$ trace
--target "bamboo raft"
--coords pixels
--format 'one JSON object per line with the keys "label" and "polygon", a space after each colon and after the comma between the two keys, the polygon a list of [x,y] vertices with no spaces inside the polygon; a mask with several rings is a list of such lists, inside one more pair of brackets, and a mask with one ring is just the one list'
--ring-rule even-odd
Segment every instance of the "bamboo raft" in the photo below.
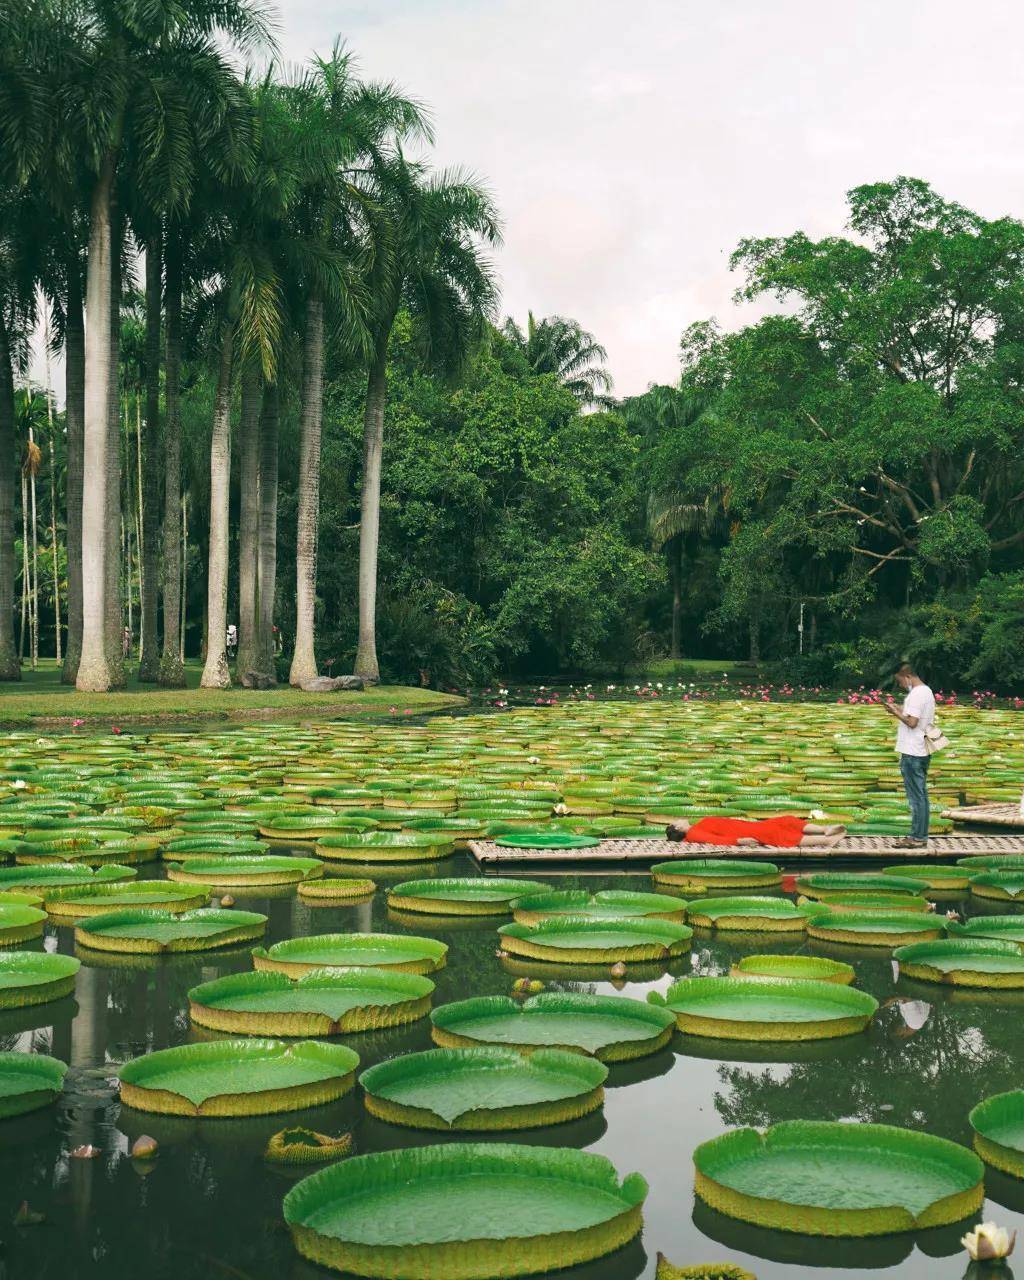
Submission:
{"label": "bamboo raft", "polygon": [[1024,832],[1024,814],[1019,804],[1008,803],[962,806],[947,809],[942,812],[942,817],[957,823],[1008,828]]}
{"label": "bamboo raft", "polygon": [[966,833],[931,837],[926,848],[901,849],[895,845],[896,837],[848,835],[829,848],[781,848],[758,845],[724,846],[653,839],[603,839],[599,845],[583,849],[531,849],[502,847],[491,841],[470,841],[469,850],[480,865],[487,866],[508,863],[547,863],[573,867],[595,862],[645,864],[661,861],[718,857],[733,859],[762,859],[787,864],[796,861],[854,861],[919,862],[924,859],[948,860],[963,856],[988,854],[1024,856],[1024,835],[997,835]]}

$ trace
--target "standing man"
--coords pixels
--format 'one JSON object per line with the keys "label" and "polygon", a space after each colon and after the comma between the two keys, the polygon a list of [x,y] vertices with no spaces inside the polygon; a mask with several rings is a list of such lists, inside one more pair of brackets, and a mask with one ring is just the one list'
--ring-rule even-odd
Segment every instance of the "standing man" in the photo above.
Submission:
{"label": "standing man", "polygon": [[924,733],[932,726],[935,716],[935,700],[932,691],[909,665],[904,662],[895,673],[896,683],[907,693],[901,709],[891,699],[884,704],[885,710],[900,722],[897,732],[896,750],[899,755],[901,773],[911,815],[911,835],[894,842],[898,848],[918,848],[927,846],[930,814],[927,787],[927,777],[930,760]]}

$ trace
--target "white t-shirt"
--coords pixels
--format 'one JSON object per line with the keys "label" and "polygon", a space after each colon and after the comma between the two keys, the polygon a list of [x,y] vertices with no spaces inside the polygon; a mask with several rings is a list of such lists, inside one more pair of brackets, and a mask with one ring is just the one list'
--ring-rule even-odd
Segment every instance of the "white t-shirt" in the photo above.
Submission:
{"label": "white t-shirt", "polygon": [[924,683],[911,688],[902,705],[902,714],[917,717],[917,724],[913,729],[902,722],[898,723],[896,748],[897,753],[914,756],[926,756],[928,753],[925,746],[925,730],[932,726],[935,716],[935,700],[931,689]]}

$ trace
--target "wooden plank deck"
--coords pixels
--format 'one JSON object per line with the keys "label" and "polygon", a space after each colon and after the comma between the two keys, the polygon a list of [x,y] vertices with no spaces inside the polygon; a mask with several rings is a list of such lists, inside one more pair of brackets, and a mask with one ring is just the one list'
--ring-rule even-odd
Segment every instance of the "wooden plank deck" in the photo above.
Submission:
{"label": "wooden plank deck", "polygon": [[828,849],[782,849],[764,846],[725,847],[699,843],[676,842],[660,839],[603,840],[599,845],[583,849],[523,849],[502,847],[491,841],[470,841],[469,850],[480,864],[547,863],[576,867],[595,862],[645,864],[657,861],[706,858],[765,859],[776,862],[853,860],[918,862],[924,859],[946,859],[979,854],[1018,855],[1024,858],[1024,832],[1018,835],[997,835],[965,833],[931,837],[927,848],[905,849],[894,847],[895,837],[867,836],[847,836]]}
{"label": "wooden plank deck", "polygon": [[956,823],[1007,828],[1024,833],[1024,816],[1020,805],[1011,803],[963,806],[947,809],[942,812],[942,817],[949,819]]}

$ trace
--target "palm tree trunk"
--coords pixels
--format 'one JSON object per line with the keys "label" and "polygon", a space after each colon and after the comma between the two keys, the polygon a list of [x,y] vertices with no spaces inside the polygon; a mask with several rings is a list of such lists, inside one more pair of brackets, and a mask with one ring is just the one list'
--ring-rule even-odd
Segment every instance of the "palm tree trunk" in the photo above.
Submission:
{"label": "palm tree trunk", "polygon": [[265,386],[260,424],[259,491],[260,497],[258,587],[260,669],[267,672],[276,680],[276,648],[273,624],[276,586],[278,478],[278,439],[280,406],[279,389],[276,384]]}
{"label": "palm tree trunk", "polygon": [[676,660],[681,657],[682,576],[683,548],[683,538],[677,537],[669,542],[669,564],[672,587],[672,601],[670,658]]}
{"label": "palm tree trunk", "polygon": [[19,634],[19,661],[23,663],[25,656],[26,637],[30,629],[30,616],[29,596],[30,574],[28,552],[28,506],[26,473],[23,465],[21,473],[21,485],[20,489],[22,524],[21,603]]}
{"label": "palm tree trunk", "polygon": [[146,244],[146,309],[145,368],[146,386],[145,434],[140,460],[142,475],[139,498],[142,516],[141,543],[140,662],[138,675],[140,682],[154,683],[159,679],[160,661],[157,621],[158,604],[159,526],[158,512],[159,496],[160,384],[162,277],[162,237],[158,231]]}
{"label": "palm tree trunk", "polygon": [[239,614],[236,670],[241,684],[249,685],[251,673],[265,671],[261,661],[258,625],[258,577],[260,486],[259,462],[260,452],[260,409],[263,395],[259,367],[250,361],[246,363],[241,375],[240,410],[240,511],[239,536]]}
{"label": "palm tree trunk", "polygon": [[83,581],[82,576],[82,533],[85,359],[85,343],[78,259],[71,258],[68,264],[67,310],[65,328],[65,361],[66,395],[65,424],[67,443],[66,482],[66,523],[68,602],[68,627],[67,646],[62,674],[63,684],[74,684],[77,678],[82,642]]}
{"label": "palm tree trunk", "polygon": [[112,281],[110,314],[112,369],[108,422],[107,477],[107,555],[105,564],[107,577],[105,609],[105,642],[111,688],[123,688],[127,681],[123,635],[124,623],[123,590],[131,590],[131,582],[122,583],[121,564],[118,552],[120,527],[122,516],[122,463],[118,384],[121,286],[121,224],[116,202],[112,200]]}
{"label": "palm tree trunk", "polygon": [[91,202],[86,299],[86,313],[89,318],[85,344],[85,394],[82,517],[82,579],[83,599],[82,646],[75,687],[83,691],[107,691],[112,681],[106,640],[108,577],[108,537],[109,503],[111,384],[116,398],[116,357],[112,347],[113,330],[111,316],[114,273],[113,196],[115,157],[109,152],[104,158]]}
{"label": "palm tree trunk", "polygon": [[0,680],[21,680],[20,664],[14,641],[15,560],[14,555],[15,531],[15,487],[16,447],[14,386],[9,338],[2,306],[0,304]]}
{"label": "palm tree trunk", "polygon": [[54,417],[50,357],[51,336],[50,331],[50,306],[48,298],[44,303],[44,342],[48,432],[50,496],[50,524],[55,632],[55,654],[58,665],[62,659],[61,616],[56,507],[56,474],[54,433]]}
{"label": "palm tree trunk", "polygon": [[181,501],[181,547],[180,616],[179,646],[178,657],[182,672],[181,685],[185,685],[184,668],[186,630],[188,535],[188,500],[187,495],[183,495]]}
{"label": "palm tree trunk", "polygon": [[34,433],[30,425],[29,430],[29,443],[31,450],[31,467],[29,475],[31,506],[32,583],[31,588],[31,664],[33,670],[37,669],[39,653],[39,574],[37,510],[36,461]]}
{"label": "palm tree trunk", "polygon": [[369,681],[379,681],[379,668],[376,645],[376,607],[383,428],[387,386],[387,340],[379,346],[369,372],[364,418],[364,457],[360,533],[358,582],[359,596],[359,638],[354,673]]}
{"label": "palm tree trunk", "polygon": [[183,584],[180,395],[182,275],[180,229],[169,225],[165,252],[165,398],[164,453],[165,490],[163,540],[163,646],[158,681],[164,687],[183,687],[185,683],[183,660]]}
{"label": "palm tree trunk", "polygon": [[231,683],[226,651],[227,601],[228,585],[230,469],[231,461],[230,420],[234,321],[226,319],[222,328],[219,367],[210,444],[210,502],[206,644],[206,658],[200,684],[208,688],[228,688]]}
{"label": "palm tree trunk", "polygon": [[296,553],[296,622],[295,645],[289,676],[289,684],[296,687],[318,676],[315,652],[316,569],[319,517],[323,383],[323,302],[315,292],[307,300],[304,342]]}

